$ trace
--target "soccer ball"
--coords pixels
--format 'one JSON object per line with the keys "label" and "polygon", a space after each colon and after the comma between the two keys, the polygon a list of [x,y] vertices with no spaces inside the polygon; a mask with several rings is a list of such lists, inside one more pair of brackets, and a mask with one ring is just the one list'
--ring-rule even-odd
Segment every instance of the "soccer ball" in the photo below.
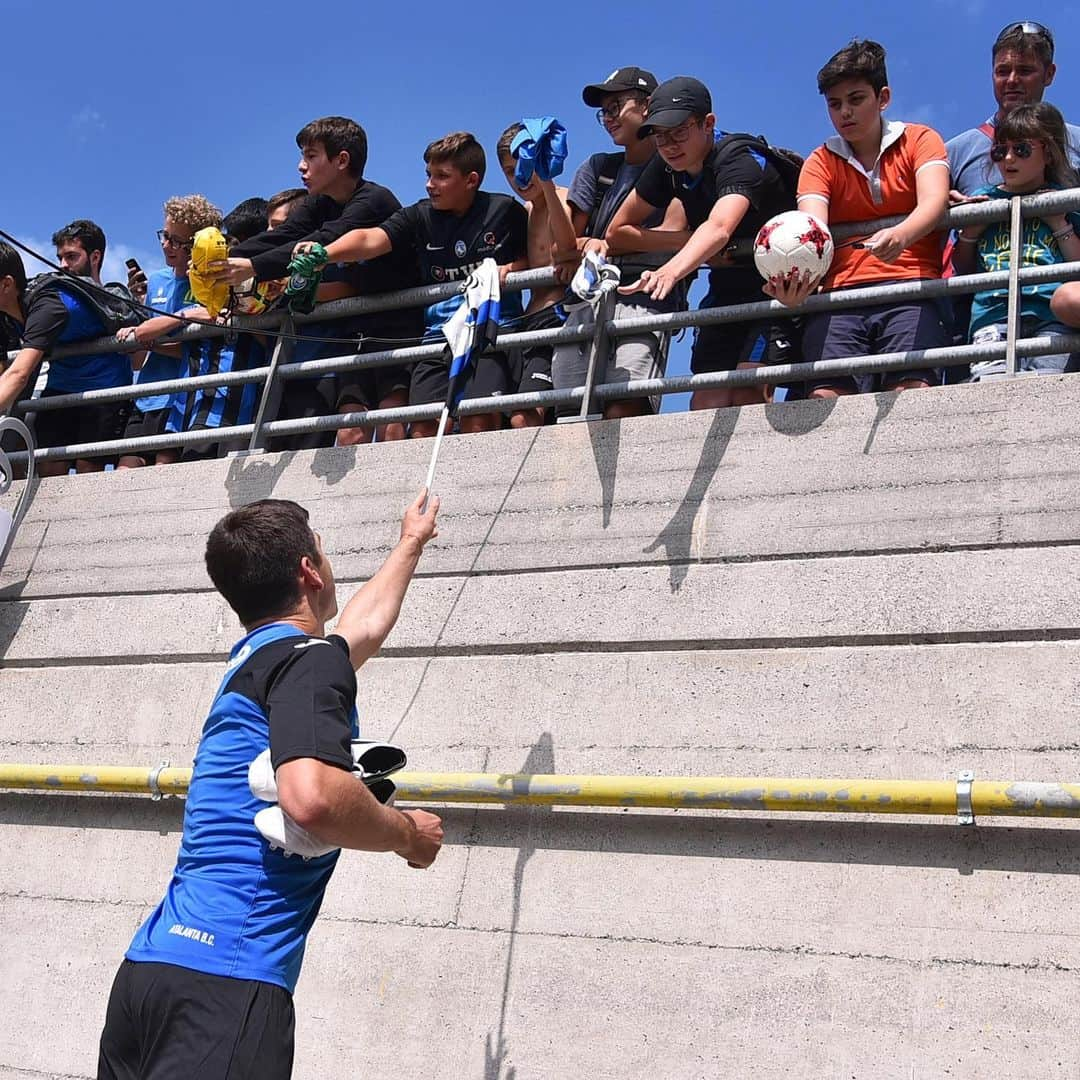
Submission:
{"label": "soccer ball", "polygon": [[755,240],[754,259],[757,270],[764,279],[809,271],[813,284],[819,282],[829,269],[834,254],[834,244],[827,225],[819,219],[802,211],[787,211],[773,217],[761,227]]}

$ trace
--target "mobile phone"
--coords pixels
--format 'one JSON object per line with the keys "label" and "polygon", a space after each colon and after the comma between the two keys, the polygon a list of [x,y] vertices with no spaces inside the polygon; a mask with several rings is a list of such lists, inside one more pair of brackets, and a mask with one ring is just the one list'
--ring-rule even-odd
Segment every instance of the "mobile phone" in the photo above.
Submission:
{"label": "mobile phone", "polygon": [[141,267],[135,258],[129,258],[125,260],[125,264],[129,271],[142,273]]}

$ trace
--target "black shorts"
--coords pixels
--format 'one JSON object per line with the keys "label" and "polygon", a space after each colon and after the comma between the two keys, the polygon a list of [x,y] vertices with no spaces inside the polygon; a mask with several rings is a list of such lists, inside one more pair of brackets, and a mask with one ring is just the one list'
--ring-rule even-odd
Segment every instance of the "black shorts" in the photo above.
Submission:
{"label": "black shorts", "polygon": [[733,370],[743,363],[770,364],[789,363],[797,352],[796,334],[791,319],[783,320],[717,324],[696,327],[691,359],[691,372],[697,374]]}
{"label": "black shorts", "polygon": [[[130,400],[119,402],[83,405],[70,408],[36,412],[33,426],[38,447],[51,447],[117,440],[123,438],[132,404]],[[117,454],[95,455],[95,460],[116,464]],[[61,396],[69,391],[47,390],[42,391],[42,398]]]}
{"label": "black shorts", "polygon": [[[512,361],[506,352],[490,351],[481,355],[476,362],[475,370],[464,387],[464,398],[479,398],[504,395],[512,392],[515,386]],[[448,389],[451,354],[448,346],[440,358],[417,361],[413,368],[410,387],[409,404],[416,405],[445,402]]]}
{"label": "black shorts", "polygon": [[172,407],[144,412],[140,411],[137,407],[132,407],[124,431],[124,437],[129,439],[155,436],[165,433],[166,426]]}
{"label": "black shorts", "polygon": [[[814,313],[806,318],[803,337],[804,358],[813,361],[939,348],[945,345],[948,338],[941,307],[935,300],[911,300],[867,306],[846,310]],[[933,368],[914,368],[906,371],[892,371],[851,376],[821,377],[807,383],[808,391],[824,387],[836,387],[861,392],[892,389],[901,380],[921,380],[933,386],[939,380]]]}
{"label": "black shorts", "polygon": [[[346,406],[351,406],[355,412],[378,408],[380,403],[396,393],[408,392],[411,380],[412,365],[399,365],[339,372],[338,381],[337,407],[339,412]],[[395,346],[385,341],[369,341],[362,338],[357,349],[359,355],[389,350]]]}
{"label": "black shorts", "polygon": [[[286,380],[282,382],[282,396],[276,420],[303,419],[336,414],[337,378],[334,374],[317,379]],[[270,451],[293,451],[322,448],[333,446],[336,438],[336,429],[271,437],[266,445]]]}
{"label": "black shorts", "polygon": [[294,1038],[294,1011],[292,997],[284,988],[268,983],[207,974],[164,963],[140,963],[124,960],[113,982],[100,1044],[97,1080],[287,1080],[291,1076]]}
{"label": "black shorts", "polygon": [[[521,348],[513,348],[510,353],[513,369],[513,393],[527,393],[553,389],[552,369],[553,345],[534,345]],[[512,327],[513,332],[525,332],[561,328],[565,321],[565,314],[559,305],[544,308],[525,316]]]}

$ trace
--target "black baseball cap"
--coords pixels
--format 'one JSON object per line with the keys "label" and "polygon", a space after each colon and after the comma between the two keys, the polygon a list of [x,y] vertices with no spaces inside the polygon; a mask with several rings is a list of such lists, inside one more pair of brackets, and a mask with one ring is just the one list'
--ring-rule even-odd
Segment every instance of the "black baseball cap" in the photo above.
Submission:
{"label": "black baseball cap", "polygon": [[691,77],[679,76],[663,82],[650,94],[645,122],[638,130],[638,137],[643,138],[653,133],[654,127],[668,128],[677,126],[694,115],[705,115],[712,111],[711,95],[703,83]]}
{"label": "black baseball cap", "polygon": [[657,87],[657,78],[650,72],[633,65],[615,70],[601,83],[588,85],[583,89],[582,96],[585,104],[591,107],[600,107],[604,96],[609,94],[634,90],[649,96]]}

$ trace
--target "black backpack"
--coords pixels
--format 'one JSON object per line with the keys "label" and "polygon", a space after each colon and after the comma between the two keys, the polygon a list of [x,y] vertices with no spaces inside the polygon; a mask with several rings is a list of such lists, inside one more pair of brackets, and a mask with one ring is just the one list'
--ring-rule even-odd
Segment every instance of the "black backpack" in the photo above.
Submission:
{"label": "black backpack", "polygon": [[104,335],[113,336],[120,327],[137,325],[147,317],[144,307],[136,301],[125,285],[114,281],[99,287],[91,280],[65,273],[47,272],[36,276],[28,282],[24,299],[25,307],[29,307],[35,297],[49,289],[65,291],[87,305],[98,317],[102,324]]}
{"label": "black backpack", "polygon": [[793,150],[771,146],[763,136],[757,136],[746,133],[727,133],[717,143],[717,163],[724,162],[747,150],[754,152],[764,158],[774,166],[779,174],[792,208],[796,206],[799,175],[804,162],[803,158]]}

